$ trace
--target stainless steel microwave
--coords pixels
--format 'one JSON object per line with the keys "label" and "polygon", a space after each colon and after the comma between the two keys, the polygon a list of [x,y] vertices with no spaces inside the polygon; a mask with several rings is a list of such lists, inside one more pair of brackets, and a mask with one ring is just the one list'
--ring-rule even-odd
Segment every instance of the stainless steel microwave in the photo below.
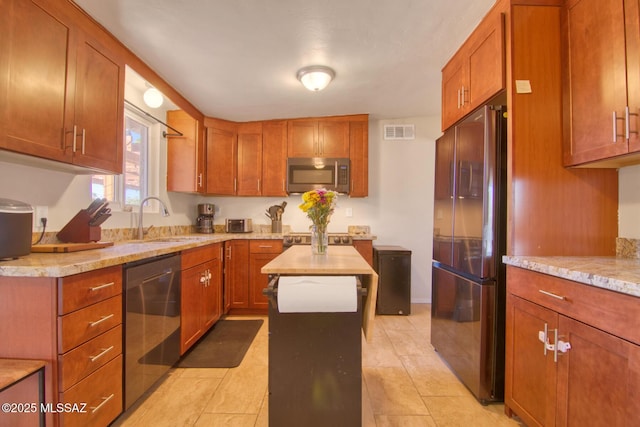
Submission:
{"label": "stainless steel microwave", "polygon": [[323,188],[341,193],[348,194],[350,189],[350,160],[347,158],[288,158],[287,165],[287,193],[301,193],[312,190]]}

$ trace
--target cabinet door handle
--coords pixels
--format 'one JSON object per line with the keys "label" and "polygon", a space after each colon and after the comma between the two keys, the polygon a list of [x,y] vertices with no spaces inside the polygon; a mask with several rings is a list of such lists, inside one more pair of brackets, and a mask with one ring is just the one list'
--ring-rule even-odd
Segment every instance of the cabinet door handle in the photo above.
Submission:
{"label": "cabinet door handle", "polygon": [[85,146],[86,134],[86,130],[84,127],[82,130],[82,137],[81,152],[84,156],[85,152]]}
{"label": "cabinet door handle", "polygon": [[89,322],[89,326],[92,327],[96,326],[105,321],[115,316],[113,315],[115,314],[109,314],[111,315],[103,316],[99,319],[99,320],[91,322]]}
{"label": "cabinet door handle", "polygon": [[565,300],[568,299],[564,296],[559,295],[543,290],[539,290],[539,292],[545,295],[550,296],[557,299],[561,300]]}
{"label": "cabinet door handle", "polygon": [[257,189],[259,193],[261,191],[260,180],[259,178],[257,181]]}
{"label": "cabinet door handle", "polygon": [[74,125],[73,128],[73,137],[72,150],[75,154],[77,147],[77,125]]}
{"label": "cabinet door handle", "polygon": [[93,362],[100,358],[106,354],[114,348],[114,346],[111,346],[111,347],[104,349],[100,349],[102,350],[98,355],[94,356],[89,356],[90,361]]}
{"label": "cabinet door handle", "polygon": [[115,285],[115,282],[110,282],[98,286],[92,287],[89,288],[90,291],[95,291],[109,287]]}
{"label": "cabinet door handle", "polygon": [[548,325],[546,322],[544,325],[544,331],[538,331],[538,338],[543,344],[543,353],[546,357],[547,353],[548,348],[549,350],[548,337]]}
{"label": "cabinet door handle", "polygon": [[102,397],[102,402],[98,405],[94,407],[90,407],[90,408],[92,411],[92,413],[94,413],[98,410],[110,400],[114,397],[114,394],[109,395],[111,396],[106,397]]}
{"label": "cabinet door handle", "polygon": [[197,186],[200,187],[202,187],[203,178],[203,174],[201,173],[199,174],[198,175],[197,182]]}

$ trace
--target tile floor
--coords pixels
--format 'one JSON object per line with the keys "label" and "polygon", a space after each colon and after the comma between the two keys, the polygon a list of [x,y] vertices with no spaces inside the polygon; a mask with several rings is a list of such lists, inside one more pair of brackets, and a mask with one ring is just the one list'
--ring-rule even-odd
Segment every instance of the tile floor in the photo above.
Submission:
{"label": "tile floor", "polygon": [[[444,364],[429,343],[430,304],[413,304],[411,316],[376,316],[373,336],[369,343],[363,340],[363,426],[452,426],[469,427],[523,426],[519,422],[506,418],[502,404],[480,405]],[[173,369],[126,413],[116,420],[114,426],[238,426],[268,426],[268,370],[268,328],[265,316],[265,322],[239,367],[230,369]]]}

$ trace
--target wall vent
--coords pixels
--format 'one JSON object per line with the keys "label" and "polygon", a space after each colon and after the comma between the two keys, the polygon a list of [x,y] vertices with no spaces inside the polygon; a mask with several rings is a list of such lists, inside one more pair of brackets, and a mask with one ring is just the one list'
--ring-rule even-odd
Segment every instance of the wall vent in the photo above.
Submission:
{"label": "wall vent", "polygon": [[415,140],[415,125],[411,124],[405,124],[403,125],[384,125],[384,140]]}

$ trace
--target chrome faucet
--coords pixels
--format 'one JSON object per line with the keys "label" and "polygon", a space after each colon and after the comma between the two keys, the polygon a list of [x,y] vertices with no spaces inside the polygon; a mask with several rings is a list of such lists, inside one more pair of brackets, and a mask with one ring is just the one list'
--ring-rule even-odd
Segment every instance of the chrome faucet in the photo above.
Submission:
{"label": "chrome faucet", "polygon": [[154,199],[160,202],[161,208],[161,213],[163,217],[168,217],[170,214],[166,206],[163,201],[159,198],[154,196],[150,196],[145,198],[141,201],[139,210],[138,219],[138,240],[144,240],[143,217],[143,207],[146,202],[151,199]]}

